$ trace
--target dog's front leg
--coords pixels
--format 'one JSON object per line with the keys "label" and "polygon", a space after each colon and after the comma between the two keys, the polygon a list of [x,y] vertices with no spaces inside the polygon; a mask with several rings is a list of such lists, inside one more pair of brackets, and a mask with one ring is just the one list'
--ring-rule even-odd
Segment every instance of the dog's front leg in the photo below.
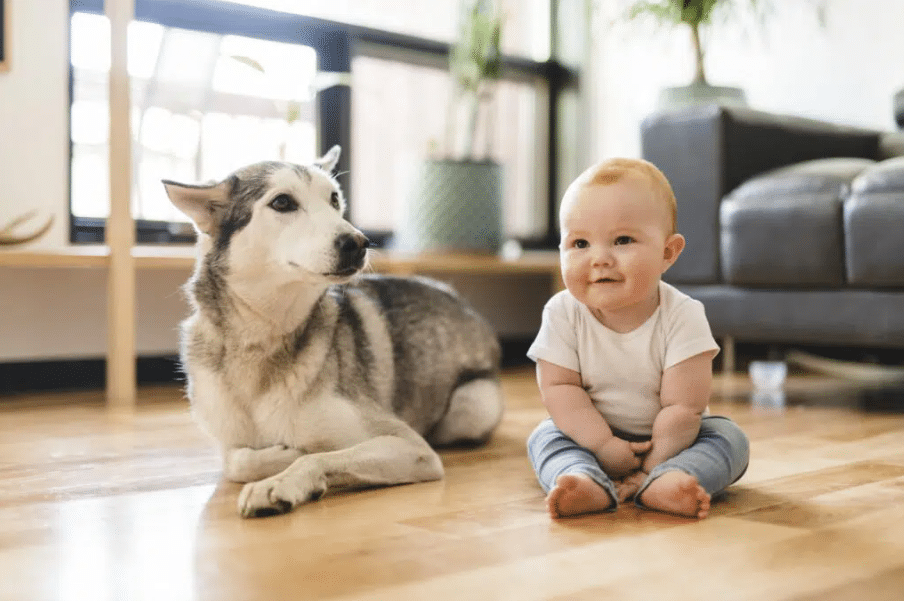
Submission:
{"label": "dog's front leg", "polygon": [[440,458],[424,440],[411,430],[410,435],[387,435],[375,437],[348,448],[335,451],[302,455],[283,472],[260,481],[246,484],[239,497],[238,508],[242,517],[260,517],[288,512],[297,505],[319,499],[328,489],[343,487],[359,487],[400,484],[441,479],[444,472]]}
{"label": "dog's front leg", "polygon": [[265,448],[257,449],[246,447],[237,447],[227,448],[223,454],[223,471],[226,478],[231,481],[241,483],[254,482],[278,474],[287,468],[303,454],[300,450],[282,445],[276,445]]}

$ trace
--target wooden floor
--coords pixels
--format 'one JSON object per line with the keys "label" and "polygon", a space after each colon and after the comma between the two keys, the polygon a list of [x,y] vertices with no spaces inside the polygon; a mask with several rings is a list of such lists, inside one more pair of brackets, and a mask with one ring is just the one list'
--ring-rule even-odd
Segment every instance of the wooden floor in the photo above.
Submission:
{"label": "wooden floor", "polygon": [[753,403],[742,378],[718,381],[711,411],[732,416],[751,436],[753,460],[747,474],[702,522],[624,507],[615,513],[551,522],[524,452],[524,439],[544,414],[530,369],[506,372],[507,414],[497,436],[483,449],[443,453],[448,475],[444,481],[329,496],[286,516],[244,521],[235,513],[239,486],[221,482],[217,455],[193,423],[177,388],[142,389],[140,409],[130,414],[107,414],[100,393],[0,399],[0,600],[299,600],[303,599],[472,600],[492,599],[619,600],[904,600],[904,415],[854,409],[859,392],[842,382],[811,377],[789,381],[787,403],[765,398]]}

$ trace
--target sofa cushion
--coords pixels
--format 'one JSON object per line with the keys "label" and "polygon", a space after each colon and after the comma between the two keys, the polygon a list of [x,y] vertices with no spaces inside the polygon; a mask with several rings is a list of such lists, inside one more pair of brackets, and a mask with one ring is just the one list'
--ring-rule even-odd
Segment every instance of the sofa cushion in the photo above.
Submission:
{"label": "sofa cushion", "polygon": [[808,161],[768,172],[747,181],[722,201],[720,208],[721,266],[723,281],[732,285],[771,287],[840,287],[845,282],[844,241],[842,230],[842,201],[849,193],[853,179],[876,162],[867,159],[835,158]]}
{"label": "sofa cushion", "polygon": [[678,201],[678,229],[690,242],[676,262],[664,277],[674,283],[716,283],[720,278],[720,256],[719,207],[724,197],[751,177],[770,170],[813,159],[840,157],[878,158],[880,132],[815,120],[763,112],[740,107],[712,104],[654,113],[644,120],[641,130],[643,157],[658,166],[668,178]]}
{"label": "sofa cushion", "polygon": [[867,169],[852,182],[852,195],[844,202],[845,253],[848,284],[863,287],[883,287],[904,288],[904,195],[904,156],[883,161]]}

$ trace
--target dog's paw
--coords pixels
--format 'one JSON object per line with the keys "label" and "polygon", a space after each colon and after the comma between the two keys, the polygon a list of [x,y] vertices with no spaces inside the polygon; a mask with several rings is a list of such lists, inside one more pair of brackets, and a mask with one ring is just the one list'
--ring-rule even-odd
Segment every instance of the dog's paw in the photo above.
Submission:
{"label": "dog's paw", "polygon": [[257,481],[278,474],[287,468],[302,455],[303,451],[280,444],[260,449],[244,448],[230,449],[226,454],[224,460],[224,476],[232,482],[244,483]]}
{"label": "dog's paw", "polygon": [[280,474],[276,476],[259,481],[246,484],[239,495],[238,508],[240,515],[245,518],[264,517],[286,513],[298,505],[317,500],[326,493],[326,483],[323,477],[315,478],[296,477],[295,475]]}

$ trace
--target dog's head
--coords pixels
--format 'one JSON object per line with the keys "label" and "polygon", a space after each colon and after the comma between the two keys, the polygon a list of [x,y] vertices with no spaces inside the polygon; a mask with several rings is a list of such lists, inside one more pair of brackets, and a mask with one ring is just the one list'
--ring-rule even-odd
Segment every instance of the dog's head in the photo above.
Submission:
{"label": "dog's head", "polygon": [[203,254],[216,253],[218,259],[225,260],[231,273],[252,278],[268,277],[285,281],[335,282],[344,281],[360,272],[366,264],[368,239],[342,217],[346,207],[342,192],[332,173],[340,154],[340,146],[334,146],[327,154],[310,166],[278,162],[261,162],[239,169],[219,183],[207,185],[188,185],[164,180],[164,184],[170,200],[195,223]]}

